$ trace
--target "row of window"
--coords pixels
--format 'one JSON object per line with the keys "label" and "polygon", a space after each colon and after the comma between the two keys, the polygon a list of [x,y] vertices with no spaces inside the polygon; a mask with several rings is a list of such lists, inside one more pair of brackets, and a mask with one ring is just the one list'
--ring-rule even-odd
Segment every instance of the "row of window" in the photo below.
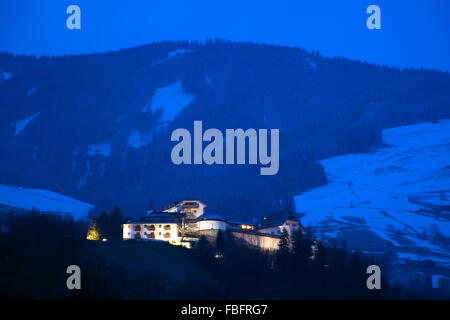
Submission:
{"label": "row of window", "polygon": [[300,225],[297,223],[291,222],[293,223],[286,222],[286,225],[289,226],[297,227]]}
{"label": "row of window", "polygon": [[[144,225],[144,228],[150,231],[155,231],[155,225]],[[160,228],[164,228],[165,231],[167,231],[171,230],[171,226],[169,225],[164,225],[164,227],[161,225],[157,226]],[[141,225],[134,225],[134,231],[141,231]]]}
{"label": "row of window", "polygon": [[[156,233],[152,232],[148,234],[145,231],[143,236],[151,239],[155,239],[155,234]],[[164,233],[163,237],[166,238],[171,238],[170,233],[166,232],[168,233]],[[140,233],[136,233],[135,235],[135,239],[139,239],[141,238],[141,234]],[[160,232],[157,234],[160,236],[163,234]],[[131,234],[129,233],[128,233],[129,235]]]}
{"label": "row of window", "polygon": [[[149,237],[154,238],[155,233],[153,232],[152,232],[149,234],[148,235],[145,231],[144,234],[144,236],[151,236]],[[164,234],[165,239],[166,238],[170,238],[170,233],[168,232]],[[136,232],[135,237],[136,239],[136,237],[140,237],[140,232]],[[181,232],[178,232],[178,237],[181,237]],[[163,234],[160,232],[157,234],[160,236]],[[131,234],[131,232],[128,232],[128,236],[132,235]]]}

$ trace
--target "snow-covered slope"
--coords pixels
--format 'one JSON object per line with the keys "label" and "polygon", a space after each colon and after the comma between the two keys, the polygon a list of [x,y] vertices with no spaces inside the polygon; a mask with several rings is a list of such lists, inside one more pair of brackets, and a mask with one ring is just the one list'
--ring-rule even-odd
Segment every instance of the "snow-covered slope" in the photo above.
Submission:
{"label": "snow-covered slope", "polygon": [[90,204],[82,202],[66,196],[46,190],[38,189],[28,189],[20,187],[1,185],[0,183],[0,209],[8,209],[9,207],[29,210],[34,209],[41,211],[49,212],[53,213],[70,214],[76,219],[87,218],[89,210],[91,210],[94,206]]}
{"label": "snow-covered slope", "polygon": [[151,106],[151,110],[155,111],[158,109],[162,109],[163,113],[162,115],[161,122],[169,122],[173,121],[176,116],[185,108],[191,103],[195,96],[189,94],[183,93],[181,81],[177,81],[170,85],[162,88],[158,88],[154,94]]}
{"label": "snow-covered slope", "polygon": [[400,260],[421,260],[430,259],[450,266],[450,120],[442,120],[438,124],[426,123],[388,129],[383,131],[383,138],[385,146],[372,153],[343,155],[321,161],[329,178],[329,184],[306,192],[294,198],[297,211],[306,213],[301,221],[306,225],[316,226],[319,232],[331,237],[346,241],[349,248],[372,252],[394,251]]}
{"label": "snow-covered slope", "polygon": [[15,128],[14,136],[16,136],[23,131],[28,124],[34,119],[38,116],[39,116],[40,112],[38,112],[24,119],[16,121],[14,124]]}

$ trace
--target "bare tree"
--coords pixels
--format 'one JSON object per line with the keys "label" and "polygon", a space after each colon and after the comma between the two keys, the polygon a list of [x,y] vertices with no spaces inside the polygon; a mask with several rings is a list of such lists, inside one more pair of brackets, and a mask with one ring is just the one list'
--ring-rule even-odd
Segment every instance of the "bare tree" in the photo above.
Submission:
{"label": "bare tree", "polygon": [[183,210],[184,211],[177,212],[176,216],[179,230],[181,237],[181,242],[183,242],[185,238],[185,237],[194,236],[197,234],[198,229],[197,225],[196,220],[192,212]]}

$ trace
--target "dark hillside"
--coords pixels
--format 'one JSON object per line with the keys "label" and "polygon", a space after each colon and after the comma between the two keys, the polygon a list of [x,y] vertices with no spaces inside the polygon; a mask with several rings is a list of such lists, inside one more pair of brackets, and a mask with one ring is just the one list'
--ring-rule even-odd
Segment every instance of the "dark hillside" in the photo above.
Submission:
{"label": "dark hillside", "polygon": [[[107,208],[117,204],[133,215],[140,215],[150,200],[158,207],[181,198],[197,198],[210,205],[208,209],[225,215],[250,217],[276,210],[288,203],[291,196],[327,182],[323,169],[316,160],[345,153],[366,152],[381,143],[380,129],[405,124],[450,117],[450,77],[448,73],[425,70],[401,70],[341,59],[330,59],[297,48],[218,41],[210,41],[203,44],[180,42],[163,42],[110,53],[41,58],[0,54],[0,68],[14,75],[0,84],[0,183],[50,189]],[[174,166],[170,159],[170,133],[177,128],[193,129],[193,120],[203,120],[204,130],[211,128],[280,128],[280,171],[276,176],[259,176],[259,166]],[[173,100],[188,101],[178,114],[173,109]],[[160,97],[163,105],[151,105]],[[168,117],[172,110],[174,117]]]}

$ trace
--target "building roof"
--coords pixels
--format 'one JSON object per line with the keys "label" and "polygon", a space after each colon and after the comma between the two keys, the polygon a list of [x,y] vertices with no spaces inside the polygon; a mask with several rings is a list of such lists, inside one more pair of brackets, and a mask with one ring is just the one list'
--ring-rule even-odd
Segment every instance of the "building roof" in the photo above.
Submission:
{"label": "building roof", "polygon": [[[281,211],[265,217],[257,227],[258,230],[282,226],[284,222],[288,220],[297,221],[302,229],[305,230],[300,221],[297,213],[285,209]],[[151,212],[149,215],[127,221],[125,224],[156,224],[179,223],[179,216],[177,213],[164,211],[160,212]],[[185,222],[193,222],[203,220],[215,220],[227,222],[231,224],[249,225],[256,226],[254,223],[233,221],[228,221],[220,215],[214,214],[203,215],[195,219],[190,219]],[[184,200],[178,203],[192,202],[188,200]]]}
{"label": "building roof", "polygon": [[276,227],[281,226],[286,220],[290,220],[297,221],[300,223],[300,221],[297,214],[286,209],[279,212],[275,213],[263,218],[261,224],[258,229],[262,229]]}
{"label": "building roof", "polygon": [[177,216],[171,213],[165,212],[152,212],[152,213],[146,216],[135,219],[129,220],[124,224],[148,224],[167,223],[177,223],[178,218],[177,217]]}
{"label": "building roof", "polygon": [[202,215],[200,218],[199,216],[199,220],[216,220],[225,221],[227,220],[223,217],[219,215],[213,214],[209,215]]}
{"label": "building roof", "polygon": [[229,230],[234,233],[236,232],[238,233],[251,234],[259,236],[275,238],[281,238],[281,236],[280,235],[265,233],[253,230],[245,229],[231,229],[233,230]]}
{"label": "building roof", "polygon": [[245,225],[256,226],[257,224],[251,222],[247,222],[232,220],[228,220],[228,223],[231,224]]}
{"label": "building roof", "polygon": [[172,203],[164,207],[164,210],[167,210],[173,208],[173,207],[177,207],[184,204],[193,203],[197,203],[201,204],[205,207],[207,207],[204,203],[198,200],[181,200]]}

